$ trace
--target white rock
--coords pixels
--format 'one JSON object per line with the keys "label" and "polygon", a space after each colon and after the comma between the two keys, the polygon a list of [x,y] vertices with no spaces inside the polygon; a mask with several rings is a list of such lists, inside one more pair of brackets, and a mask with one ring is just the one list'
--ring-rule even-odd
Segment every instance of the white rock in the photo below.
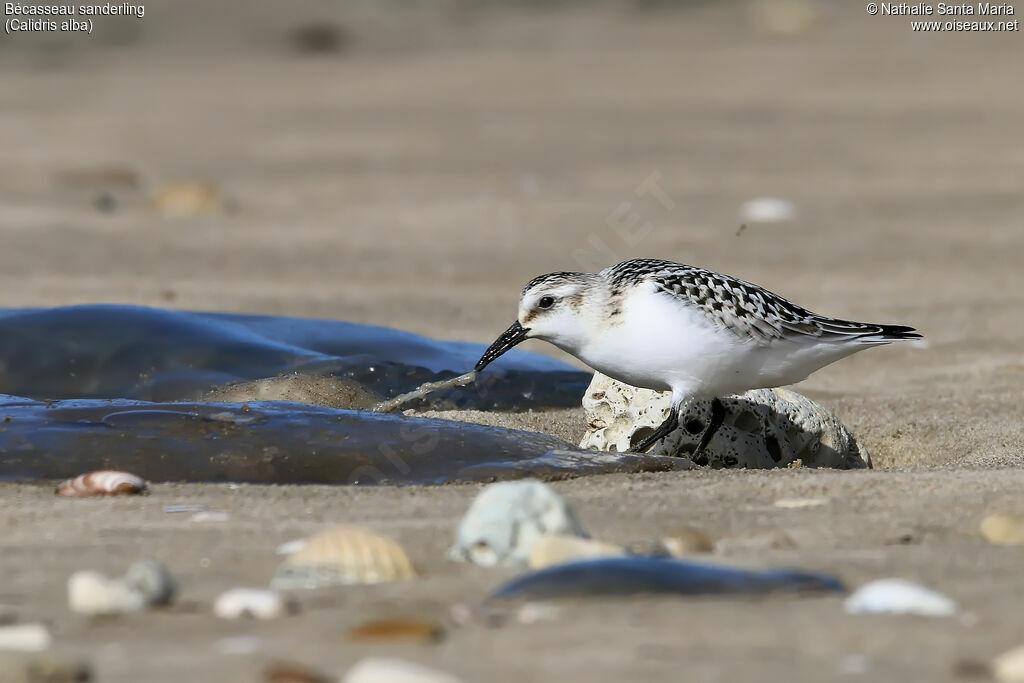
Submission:
{"label": "white rock", "polygon": [[144,560],[132,564],[122,578],[109,578],[95,571],[77,571],[68,579],[68,593],[69,607],[76,612],[94,615],[108,615],[145,610],[148,606],[169,604],[173,599],[177,589],[177,584],[166,569],[158,561]]}
{"label": "white rock", "polygon": [[130,565],[121,581],[141,594],[145,600],[147,605],[165,605],[171,603],[177,591],[177,583],[166,568],[156,560],[141,560]]}
{"label": "white rock", "polygon": [[587,534],[566,501],[551,488],[535,479],[495,483],[482,490],[473,502],[458,527],[455,543],[448,553],[451,558],[484,566],[526,567],[534,544],[544,536],[560,534],[587,538]]}
{"label": "white rock", "polygon": [[797,213],[796,206],[791,202],[776,198],[764,197],[750,200],[744,203],[740,209],[741,220],[751,222],[772,223],[790,221],[796,218]]}
{"label": "white rock", "polygon": [[342,679],[342,683],[460,683],[460,679],[450,674],[443,672],[412,662],[396,658],[378,657],[369,657],[359,661],[348,670]]}
{"label": "white rock", "polygon": [[845,600],[844,607],[847,612],[853,614],[873,613],[906,614],[941,617],[954,615],[958,610],[957,604],[951,599],[941,594],[906,580],[893,578],[873,581],[862,586]]}
{"label": "white rock", "polygon": [[0,626],[0,650],[11,651],[38,652],[48,649],[53,641],[48,629],[42,624],[34,623],[15,624]]}
{"label": "white rock", "polygon": [[216,600],[213,607],[214,615],[224,619],[235,619],[246,617],[264,620],[277,618],[286,615],[291,611],[291,607],[287,600],[278,592],[266,589],[246,588],[233,588],[220,595]]}
{"label": "white rock", "polygon": [[1002,654],[993,660],[991,668],[992,673],[996,680],[1008,683],[1017,683],[1024,682],[1024,646],[1019,646]]}
{"label": "white rock", "polygon": [[145,596],[139,591],[127,585],[120,579],[111,579],[97,572],[91,571],[77,571],[68,579],[68,599],[70,609],[79,613],[93,615],[110,615],[144,610],[148,604]]}
{"label": "white rock", "polygon": [[[870,456],[830,410],[799,394],[785,389],[763,389],[720,398],[727,413],[723,422],[703,454],[710,466],[760,469],[786,466],[798,460],[805,466],[849,469],[870,467]],[[670,393],[633,387],[596,373],[583,399],[583,403],[589,427],[581,442],[581,447],[594,450],[624,452],[654,430],[667,416],[671,401]],[[681,411],[679,427],[647,452],[653,455],[686,456],[695,450],[710,419],[710,401],[690,401]]]}
{"label": "white rock", "polygon": [[303,538],[286,542],[279,545],[275,550],[275,554],[280,555],[291,555],[301,550],[306,546],[308,539]]}

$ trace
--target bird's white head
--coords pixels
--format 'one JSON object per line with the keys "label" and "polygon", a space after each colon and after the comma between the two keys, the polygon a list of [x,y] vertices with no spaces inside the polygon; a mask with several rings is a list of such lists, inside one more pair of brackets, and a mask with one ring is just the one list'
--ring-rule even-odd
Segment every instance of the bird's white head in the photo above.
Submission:
{"label": "bird's white head", "polygon": [[477,372],[523,340],[533,338],[545,340],[574,355],[593,333],[591,327],[598,316],[596,308],[601,304],[596,274],[560,272],[540,276],[528,282],[521,293],[517,320],[487,350],[476,366]]}

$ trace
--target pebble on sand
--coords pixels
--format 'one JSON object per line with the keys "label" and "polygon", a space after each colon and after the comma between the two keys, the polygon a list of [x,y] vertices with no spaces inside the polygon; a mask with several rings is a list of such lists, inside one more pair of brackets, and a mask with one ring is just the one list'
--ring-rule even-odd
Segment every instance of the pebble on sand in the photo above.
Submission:
{"label": "pebble on sand", "polygon": [[95,680],[91,666],[88,662],[65,655],[51,654],[5,652],[0,654],[0,683],[78,683]]}
{"label": "pebble on sand", "polygon": [[266,589],[254,588],[233,588],[221,594],[214,603],[213,608],[214,615],[224,619],[252,618],[262,620],[274,619],[288,614],[295,611],[296,604],[287,600],[278,592]]}
{"label": "pebble on sand", "polygon": [[443,638],[445,632],[443,626],[436,622],[423,619],[399,619],[370,620],[350,629],[347,634],[349,640],[356,642],[377,642],[400,641],[426,643],[437,642]]}
{"label": "pebble on sand", "polygon": [[662,550],[673,557],[684,557],[696,554],[710,553],[714,551],[714,543],[710,536],[702,530],[691,527],[684,527],[671,531],[660,539],[659,545]]}
{"label": "pebble on sand", "polygon": [[1024,545],[1024,515],[998,514],[988,515],[981,523],[980,530],[985,539],[994,544],[1007,545]]}
{"label": "pebble on sand", "polygon": [[151,200],[152,207],[160,214],[170,217],[183,217],[216,212],[224,206],[218,187],[211,183],[203,181],[182,181],[163,186],[154,194]]}
{"label": "pebble on sand", "polygon": [[845,612],[852,614],[908,614],[937,617],[951,616],[957,613],[959,607],[951,598],[906,580],[893,578],[872,581],[862,586],[847,598],[844,603]]}
{"label": "pebble on sand", "polygon": [[667,558],[630,556],[578,561],[531,572],[513,579],[496,590],[489,599],[499,601],[540,601],[597,596],[656,594],[697,595],[706,594],[763,594],[783,592],[841,592],[844,586],[836,577],[826,574],[784,569],[754,570],[744,568]]}
{"label": "pebble on sand", "polygon": [[177,584],[166,569],[159,563],[153,560],[144,560],[132,564],[122,578],[110,578],[96,571],[77,571],[68,579],[68,601],[70,609],[76,612],[93,615],[109,615],[141,611],[151,606],[170,604],[177,590]]}
{"label": "pebble on sand", "polygon": [[378,657],[370,657],[361,660],[351,667],[342,678],[342,683],[460,683],[460,679],[448,673],[429,668],[419,664],[398,658]]}
{"label": "pebble on sand", "polygon": [[520,568],[527,567],[534,544],[547,535],[564,535],[587,538],[588,535],[567,502],[549,486],[537,480],[528,479],[493,484],[483,489],[477,496],[459,524],[454,544],[448,554],[452,559],[489,567],[498,566]]}
{"label": "pebble on sand", "polygon": [[993,660],[991,667],[992,674],[996,680],[1008,683],[1013,683],[1024,682],[1024,645],[1012,649],[1000,655]]}
{"label": "pebble on sand", "polygon": [[13,624],[0,626],[0,650],[9,651],[38,652],[48,649],[53,641],[47,627],[39,623],[28,623],[26,624]]}
{"label": "pebble on sand", "polygon": [[796,206],[791,202],[779,198],[763,197],[749,200],[742,205],[740,209],[741,219],[747,222],[762,223],[774,223],[792,221],[798,216]]}
{"label": "pebble on sand", "polygon": [[529,555],[528,566],[532,569],[541,569],[571,561],[607,557],[625,556],[626,552],[622,547],[601,541],[568,535],[557,534],[543,537],[534,544]]}
{"label": "pebble on sand", "polygon": [[309,539],[302,549],[287,557],[280,566],[271,582],[271,588],[278,590],[307,589],[336,585],[372,584],[413,579],[418,575],[409,558],[402,547],[394,540],[363,528],[352,526],[339,526],[324,531]]}

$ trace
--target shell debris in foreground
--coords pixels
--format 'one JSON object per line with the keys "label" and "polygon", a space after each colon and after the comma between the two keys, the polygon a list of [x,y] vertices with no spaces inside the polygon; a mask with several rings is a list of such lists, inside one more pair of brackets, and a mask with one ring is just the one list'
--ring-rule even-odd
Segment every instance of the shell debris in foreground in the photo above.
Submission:
{"label": "shell debris in foreground", "polygon": [[59,485],[55,491],[56,495],[64,497],[82,497],[128,495],[140,494],[146,491],[147,487],[145,480],[133,474],[127,472],[111,470],[100,470],[81,475],[73,479],[68,480]]}
{"label": "shell debris in foreground", "polygon": [[526,479],[518,481],[501,482],[487,486],[477,495],[462,519],[457,530],[455,541],[448,554],[451,560],[470,562],[479,566],[491,567],[496,566],[523,568],[529,565],[530,555],[535,544],[546,536],[555,535],[587,538],[588,534],[567,501],[552,488],[537,480]]}
{"label": "shell debris in foreground", "polygon": [[334,585],[372,584],[413,579],[417,574],[407,554],[396,541],[363,528],[352,526],[339,526],[324,531],[309,539],[303,548],[286,559],[280,566],[271,582],[271,587],[280,590],[287,590],[299,588],[316,588]]}

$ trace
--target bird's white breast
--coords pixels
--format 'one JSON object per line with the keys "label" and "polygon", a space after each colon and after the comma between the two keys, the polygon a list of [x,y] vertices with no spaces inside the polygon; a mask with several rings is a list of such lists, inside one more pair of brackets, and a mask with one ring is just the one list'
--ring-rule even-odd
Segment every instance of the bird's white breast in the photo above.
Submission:
{"label": "bird's white breast", "polygon": [[578,354],[581,359],[602,373],[631,385],[661,390],[670,389],[689,394],[716,392],[749,349],[729,332],[713,325],[704,314],[669,295],[660,292],[648,283],[642,283],[625,291],[621,301],[613,303],[612,310],[618,309],[619,313],[604,320]]}

